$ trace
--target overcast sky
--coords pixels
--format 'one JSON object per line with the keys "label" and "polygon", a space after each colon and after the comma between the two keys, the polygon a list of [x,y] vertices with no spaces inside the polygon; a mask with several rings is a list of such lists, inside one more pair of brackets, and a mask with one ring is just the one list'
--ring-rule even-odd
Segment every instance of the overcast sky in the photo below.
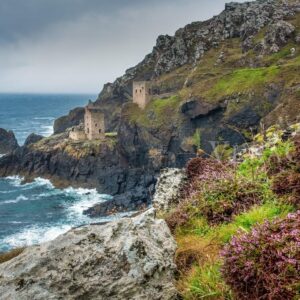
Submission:
{"label": "overcast sky", "polygon": [[153,0],[149,1],[139,0],[0,0],[0,92],[73,93],[97,93],[101,90],[104,83],[113,81],[117,76],[121,76],[127,68],[134,66],[143,59],[145,55],[151,51],[159,34],[168,34],[173,35],[177,29],[193,21],[205,20],[222,11],[226,1],[220,0]]}

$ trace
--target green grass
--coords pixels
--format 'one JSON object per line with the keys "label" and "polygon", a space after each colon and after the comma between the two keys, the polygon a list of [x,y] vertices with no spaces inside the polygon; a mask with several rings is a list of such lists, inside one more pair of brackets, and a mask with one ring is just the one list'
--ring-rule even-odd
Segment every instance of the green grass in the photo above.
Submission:
{"label": "green grass", "polygon": [[235,217],[231,223],[227,224],[223,224],[219,226],[214,228],[208,233],[208,237],[215,239],[216,237],[220,243],[223,244],[229,242],[233,235],[237,234],[239,231],[248,232],[254,225],[262,223],[266,220],[270,220],[276,217],[282,217],[293,211],[292,206],[281,204],[274,202],[270,202],[264,204],[260,206],[256,206],[246,212]]}
{"label": "green grass", "polygon": [[[267,220],[271,220],[277,217],[283,217],[294,210],[292,206],[281,204],[274,201],[258,206],[254,206],[248,211],[236,216],[230,223],[217,226],[209,226],[202,217],[190,221],[188,226],[183,229],[177,231],[176,236],[179,249],[186,247],[187,254],[189,251],[186,245],[192,245],[195,249],[195,241],[200,244],[199,250],[202,255],[208,257],[202,265],[195,264],[191,271],[181,276],[179,287],[182,291],[183,298],[188,300],[205,299],[233,299],[231,291],[225,283],[222,277],[220,269],[222,264],[221,258],[219,256],[211,258],[211,253],[215,252],[216,245],[220,250],[224,245],[230,241],[232,237],[240,232],[249,232],[254,225],[262,223]],[[184,244],[181,244],[181,240],[184,240]],[[190,243],[186,240],[190,238]]]}
{"label": "green grass", "polygon": [[243,93],[248,92],[257,88],[273,80],[280,71],[280,68],[277,66],[270,66],[272,67],[258,68],[252,68],[242,69],[236,70],[231,73],[220,78],[212,88],[208,90],[206,96],[210,97],[218,97],[218,98],[236,93]]}
{"label": "green grass", "polygon": [[118,133],[116,132],[106,132],[105,135],[105,137],[117,137],[118,135]]}
{"label": "green grass", "polygon": [[231,291],[228,287],[224,282],[221,275],[220,268],[220,263],[219,262],[211,264],[207,263],[202,266],[195,269],[194,273],[189,280],[189,288],[184,298],[185,299],[228,299],[232,299]]}
{"label": "green grass", "polygon": [[152,126],[159,127],[165,125],[167,125],[178,122],[180,118],[179,111],[179,106],[181,102],[181,98],[176,95],[170,97],[166,99],[154,99],[150,101],[144,110],[139,109],[136,105],[130,107],[129,116],[131,122],[135,122],[143,126],[148,127],[154,127]]}

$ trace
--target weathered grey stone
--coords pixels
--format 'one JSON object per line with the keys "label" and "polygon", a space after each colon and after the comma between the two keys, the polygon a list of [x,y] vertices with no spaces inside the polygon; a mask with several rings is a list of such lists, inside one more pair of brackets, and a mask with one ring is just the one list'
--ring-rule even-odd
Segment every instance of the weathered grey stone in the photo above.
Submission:
{"label": "weathered grey stone", "polygon": [[27,137],[25,141],[24,146],[30,146],[28,145],[32,144],[36,143],[44,138],[43,136],[35,134],[36,133],[33,133],[31,134]]}
{"label": "weathered grey stone", "polygon": [[155,219],[154,210],[150,209],[138,217],[122,219],[103,225],[94,225],[77,228],[70,231],[51,242],[27,248],[20,256],[0,265],[0,299],[20,300],[31,299],[38,300],[65,299],[99,299],[120,300],[129,299],[136,300],[175,299],[177,294],[174,284],[174,276],[175,266],[173,261],[176,245],[166,223],[162,220]]}
{"label": "weathered grey stone", "polygon": [[289,37],[291,37],[292,33],[295,31],[295,27],[291,24],[285,21],[282,20],[270,25],[267,31],[265,36],[265,40],[268,45],[270,45],[270,51],[273,52],[278,52],[280,48],[280,47],[284,46],[287,42]]}
{"label": "weathered grey stone", "polygon": [[17,141],[13,132],[12,131],[8,131],[4,129],[0,128],[0,154],[5,154],[10,152],[14,150],[19,147]]}
{"label": "weathered grey stone", "polygon": [[156,185],[156,189],[152,203],[153,203],[153,207],[160,211],[168,211],[175,204],[177,204],[180,198],[180,195],[185,184],[187,179],[187,177],[184,169],[169,168],[162,170]]}

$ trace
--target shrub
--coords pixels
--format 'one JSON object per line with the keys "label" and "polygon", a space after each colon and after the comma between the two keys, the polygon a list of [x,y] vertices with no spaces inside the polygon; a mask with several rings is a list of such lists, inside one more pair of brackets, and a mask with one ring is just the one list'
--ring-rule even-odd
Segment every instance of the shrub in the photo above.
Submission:
{"label": "shrub", "polygon": [[272,190],[277,194],[281,196],[287,195],[287,202],[294,205],[298,208],[300,208],[300,173],[295,172],[291,171],[284,171],[286,172],[282,172],[277,176],[275,177],[272,186]]}
{"label": "shrub", "polygon": [[273,178],[272,190],[279,196],[284,196],[285,200],[294,205],[299,209],[300,207],[300,135],[296,135],[294,138],[294,146],[292,150],[286,155],[280,158],[274,156],[270,158],[270,164],[272,167],[269,173]]}
{"label": "shrub", "polygon": [[187,210],[186,209],[183,205],[180,205],[177,209],[169,214],[165,217],[165,220],[171,231],[172,232],[174,232],[177,226],[182,226],[187,223],[189,219],[189,215]]}
{"label": "shrub", "polygon": [[234,215],[236,215],[247,210],[253,205],[262,203],[264,200],[264,191],[262,186],[258,184],[250,182],[246,180],[239,179],[238,181],[219,180],[210,185],[199,194],[197,204],[199,211],[207,220],[211,224],[217,224],[230,221]]}
{"label": "shrub", "polygon": [[297,213],[291,214],[282,219],[277,219],[272,222],[268,221],[253,228],[251,232],[234,237],[228,245],[226,245],[222,253],[224,260],[224,264],[222,268],[222,272],[226,282],[233,290],[237,299],[270,299],[274,300],[279,299],[299,299],[300,293],[300,210]]}
{"label": "shrub", "polygon": [[223,163],[215,159],[206,158],[200,157],[196,157],[198,158],[191,159],[188,163],[186,168],[188,177],[191,182],[196,181],[202,181],[200,182],[211,180],[219,179],[223,178],[227,178],[230,173],[230,165],[228,164]]}

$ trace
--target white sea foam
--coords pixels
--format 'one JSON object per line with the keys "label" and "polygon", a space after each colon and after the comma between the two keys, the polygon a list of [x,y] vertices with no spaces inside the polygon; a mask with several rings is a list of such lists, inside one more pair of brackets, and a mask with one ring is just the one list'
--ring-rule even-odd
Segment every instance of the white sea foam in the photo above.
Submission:
{"label": "white sea foam", "polygon": [[52,117],[35,117],[32,119],[37,120],[53,120],[56,118]]}
{"label": "white sea foam", "polygon": [[65,194],[76,198],[79,200],[70,207],[69,210],[79,214],[82,214],[84,210],[85,210],[93,206],[98,203],[100,203],[105,201],[110,197],[107,195],[100,194],[95,190],[97,189],[88,189],[78,188],[76,189],[72,188],[68,188],[64,190]]}
{"label": "white sea foam", "polygon": [[53,125],[42,125],[41,128],[42,128],[41,132],[41,136],[42,135],[47,137],[53,134]]}
{"label": "white sea foam", "polygon": [[70,230],[72,226],[68,225],[57,225],[59,226],[48,227],[44,227],[40,228],[36,226],[29,227],[15,234],[10,235],[3,239],[3,243],[10,246],[12,248],[27,246],[41,243],[49,241],[54,239],[60,235]]}
{"label": "white sea foam", "polygon": [[[13,247],[30,246],[28,245],[36,244],[55,239],[59,235],[64,233],[73,227],[90,223],[103,222],[114,219],[127,214],[121,214],[116,216],[104,218],[91,218],[83,214],[85,210],[99,203],[103,202],[112,198],[111,196],[103,194],[99,194],[96,189],[74,188],[70,187],[65,189],[56,189],[49,180],[41,178],[36,179],[30,183],[22,184],[23,178],[18,176],[12,176],[6,178],[11,185],[18,188],[13,190],[17,191],[20,190],[20,192],[38,187],[43,187],[42,193],[34,194],[30,196],[30,200],[37,200],[44,201],[44,199],[50,196],[54,196],[58,199],[62,199],[61,203],[65,211],[64,217],[51,225],[50,223],[28,227],[21,231],[6,237],[0,243],[0,249],[2,243],[10,248]],[[3,201],[2,204],[15,203],[22,201],[28,200],[28,198],[21,194],[15,199]]]}
{"label": "white sea foam", "polygon": [[20,187],[24,190],[25,190],[40,186],[44,186],[49,189],[54,189],[54,187],[50,181],[50,180],[42,178],[37,178],[32,182],[23,184],[24,177],[16,176],[10,176],[5,178],[11,185],[16,187]]}
{"label": "white sea foam", "polygon": [[0,205],[8,204],[17,203],[21,201],[25,201],[30,199],[28,198],[27,197],[23,195],[19,195],[16,199],[3,201],[4,202],[0,202]]}
{"label": "white sea foam", "polygon": [[9,183],[14,186],[17,187],[21,186],[21,184],[23,180],[23,178],[19,176],[11,176],[7,177],[4,179],[8,180]]}
{"label": "white sea foam", "polygon": [[7,154],[0,154],[0,159],[6,155]]}

